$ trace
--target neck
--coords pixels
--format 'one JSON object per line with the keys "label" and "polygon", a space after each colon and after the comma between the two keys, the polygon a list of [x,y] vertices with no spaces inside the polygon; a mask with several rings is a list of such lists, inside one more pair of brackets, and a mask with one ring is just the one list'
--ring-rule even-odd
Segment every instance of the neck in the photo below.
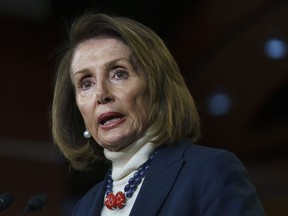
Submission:
{"label": "neck", "polygon": [[116,152],[112,152],[106,149],[104,149],[104,154],[106,158],[112,162],[112,179],[115,181],[119,180],[126,177],[128,175],[132,172],[138,169],[140,165],[142,165],[149,157],[155,149],[157,147],[151,141],[150,143],[151,137],[147,132],[143,137],[134,142],[120,151]]}

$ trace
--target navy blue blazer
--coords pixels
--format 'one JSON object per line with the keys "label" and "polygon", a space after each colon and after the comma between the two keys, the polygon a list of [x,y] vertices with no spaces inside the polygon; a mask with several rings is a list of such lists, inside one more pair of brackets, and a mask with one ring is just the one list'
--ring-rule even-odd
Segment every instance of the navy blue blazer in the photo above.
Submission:
{"label": "navy blue blazer", "polygon": [[[236,216],[263,216],[264,212],[254,187],[249,180],[246,170],[238,158],[231,153],[225,150],[215,149],[192,144],[191,142],[186,140],[181,142],[177,145],[170,147],[161,147],[151,163],[139,193],[130,214],[132,216]],[[102,208],[107,178],[94,187],[79,201],[74,210],[73,216],[99,216]]]}

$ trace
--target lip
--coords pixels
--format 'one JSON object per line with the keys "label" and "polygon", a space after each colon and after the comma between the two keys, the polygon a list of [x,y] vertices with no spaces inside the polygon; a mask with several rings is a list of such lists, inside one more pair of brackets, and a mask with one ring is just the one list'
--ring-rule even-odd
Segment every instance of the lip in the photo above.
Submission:
{"label": "lip", "polygon": [[116,127],[123,123],[126,119],[124,114],[117,112],[105,112],[107,113],[102,113],[102,114],[98,116],[98,124],[101,129],[108,130]]}

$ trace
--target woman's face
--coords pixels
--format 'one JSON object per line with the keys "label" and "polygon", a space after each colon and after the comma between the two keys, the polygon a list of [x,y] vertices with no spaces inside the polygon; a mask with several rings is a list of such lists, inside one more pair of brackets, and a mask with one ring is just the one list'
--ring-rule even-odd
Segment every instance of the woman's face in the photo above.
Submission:
{"label": "woman's face", "polygon": [[72,59],[71,68],[71,73],[72,81],[75,86],[76,101],[85,123],[86,127],[90,132],[97,143],[103,147],[111,151],[118,151],[130,144],[137,139],[142,136],[147,126],[149,109],[148,104],[149,104],[147,84],[147,80],[144,72],[136,68],[132,62],[130,49],[122,42],[116,39],[110,38],[98,38],[85,41],[77,46]]}

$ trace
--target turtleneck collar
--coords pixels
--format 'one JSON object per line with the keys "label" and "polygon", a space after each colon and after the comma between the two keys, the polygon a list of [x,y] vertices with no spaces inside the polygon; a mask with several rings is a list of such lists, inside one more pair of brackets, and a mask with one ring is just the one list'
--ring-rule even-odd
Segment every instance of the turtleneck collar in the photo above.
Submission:
{"label": "turtleneck collar", "polygon": [[148,142],[152,139],[148,130],[144,135],[143,137],[132,143],[128,146],[121,150],[116,152],[113,152],[106,149],[104,149],[104,154],[106,158],[112,162],[112,179],[115,181],[119,180],[124,178],[132,172],[136,170],[147,160],[154,150],[155,150],[156,146],[153,142]]}

